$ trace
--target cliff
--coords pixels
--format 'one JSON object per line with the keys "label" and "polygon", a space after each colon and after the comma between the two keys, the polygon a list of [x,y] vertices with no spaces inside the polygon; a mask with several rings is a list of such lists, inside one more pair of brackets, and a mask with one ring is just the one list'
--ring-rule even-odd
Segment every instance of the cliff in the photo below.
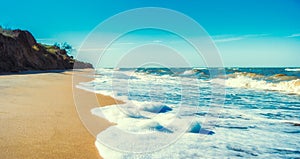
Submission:
{"label": "cliff", "polygon": [[80,66],[80,68],[92,68],[92,64],[77,61],[70,56],[68,56],[66,50],[61,49],[55,46],[45,45],[37,43],[35,39],[30,32],[21,30],[4,30],[0,28],[0,72],[15,72],[33,70],[53,70],[72,69],[76,61],[76,66]]}

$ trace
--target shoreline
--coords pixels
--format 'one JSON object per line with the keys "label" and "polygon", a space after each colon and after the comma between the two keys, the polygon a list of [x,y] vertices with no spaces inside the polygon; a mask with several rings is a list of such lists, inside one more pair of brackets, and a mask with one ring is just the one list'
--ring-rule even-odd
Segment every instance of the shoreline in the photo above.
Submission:
{"label": "shoreline", "polygon": [[[50,71],[46,72],[29,74],[22,74],[0,75],[0,91],[1,95],[0,100],[0,124],[1,128],[0,132],[0,146],[2,150],[0,154],[0,158],[4,159],[13,158],[90,158],[101,158],[95,144],[96,138],[91,134],[87,130],[80,119],[75,106],[72,87],[72,79],[73,71],[68,71],[56,72]],[[101,106],[116,104],[115,99],[111,97],[97,94],[97,98]],[[101,123],[101,131],[112,125],[112,123],[98,117],[94,117]],[[74,89],[82,94],[89,96],[93,93],[75,88]],[[91,105],[92,108],[98,105]],[[87,72],[85,70],[81,72]],[[77,71],[76,74],[81,71]],[[90,102],[87,100],[84,102]]]}

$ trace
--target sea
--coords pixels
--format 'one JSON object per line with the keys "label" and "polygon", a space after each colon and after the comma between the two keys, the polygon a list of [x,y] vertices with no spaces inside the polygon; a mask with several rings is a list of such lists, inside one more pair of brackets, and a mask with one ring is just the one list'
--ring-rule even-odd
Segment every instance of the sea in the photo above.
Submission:
{"label": "sea", "polygon": [[173,158],[177,159],[200,158],[300,158],[300,68],[205,68],[106,68],[96,69],[93,81],[79,83],[76,87],[89,91],[111,96],[124,102],[123,104],[92,108],[91,114],[106,119],[115,124],[98,134],[95,143],[101,156],[105,158],[127,159],[132,158]]}

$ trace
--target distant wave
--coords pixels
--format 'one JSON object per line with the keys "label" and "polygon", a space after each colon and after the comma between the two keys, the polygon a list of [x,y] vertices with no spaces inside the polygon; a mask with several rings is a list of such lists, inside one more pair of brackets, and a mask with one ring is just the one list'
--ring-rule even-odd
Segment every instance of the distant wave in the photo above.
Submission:
{"label": "distant wave", "polygon": [[187,70],[183,72],[182,75],[191,75],[195,74],[196,71],[192,70]]}
{"label": "distant wave", "polygon": [[295,76],[289,76],[285,74],[276,74],[269,76],[264,75],[260,74],[253,73],[249,72],[235,72],[235,73],[227,75],[228,79],[229,78],[246,77],[254,79],[262,80],[273,81],[284,81],[295,80],[299,78]]}
{"label": "distant wave", "polygon": [[285,71],[297,71],[298,72],[299,71],[300,73],[300,68],[293,68],[295,69],[286,68]]}
{"label": "distant wave", "polygon": [[227,75],[227,77],[231,77],[232,78],[243,76],[243,77],[247,77],[251,78],[260,79],[266,77],[263,75],[254,73],[246,72],[235,72],[235,73]]}
{"label": "distant wave", "polygon": [[[296,79],[287,81],[274,82],[266,80],[268,79],[275,76],[273,76],[266,78],[261,78],[260,76],[253,74],[249,75],[249,74],[243,76],[242,75],[233,77],[229,77],[225,82],[226,86],[240,88],[245,88],[262,90],[273,91],[278,91],[287,93],[292,94],[300,94],[300,79]],[[212,82],[218,83],[218,80],[216,80]]]}
{"label": "distant wave", "polygon": [[204,68],[198,67],[192,69],[195,70],[206,70],[207,68],[202,67]]}

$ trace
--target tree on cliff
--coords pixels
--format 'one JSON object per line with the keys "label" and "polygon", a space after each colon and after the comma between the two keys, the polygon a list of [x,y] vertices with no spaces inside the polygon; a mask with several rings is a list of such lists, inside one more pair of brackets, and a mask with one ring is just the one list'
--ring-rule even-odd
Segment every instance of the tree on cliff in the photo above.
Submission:
{"label": "tree on cliff", "polygon": [[68,42],[59,43],[55,42],[57,43],[54,43],[54,47],[55,46],[63,50],[67,50],[66,51],[68,55],[72,55],[72,52],[75,51],[77,51],[72,47],[73,46],[67,43]]}

